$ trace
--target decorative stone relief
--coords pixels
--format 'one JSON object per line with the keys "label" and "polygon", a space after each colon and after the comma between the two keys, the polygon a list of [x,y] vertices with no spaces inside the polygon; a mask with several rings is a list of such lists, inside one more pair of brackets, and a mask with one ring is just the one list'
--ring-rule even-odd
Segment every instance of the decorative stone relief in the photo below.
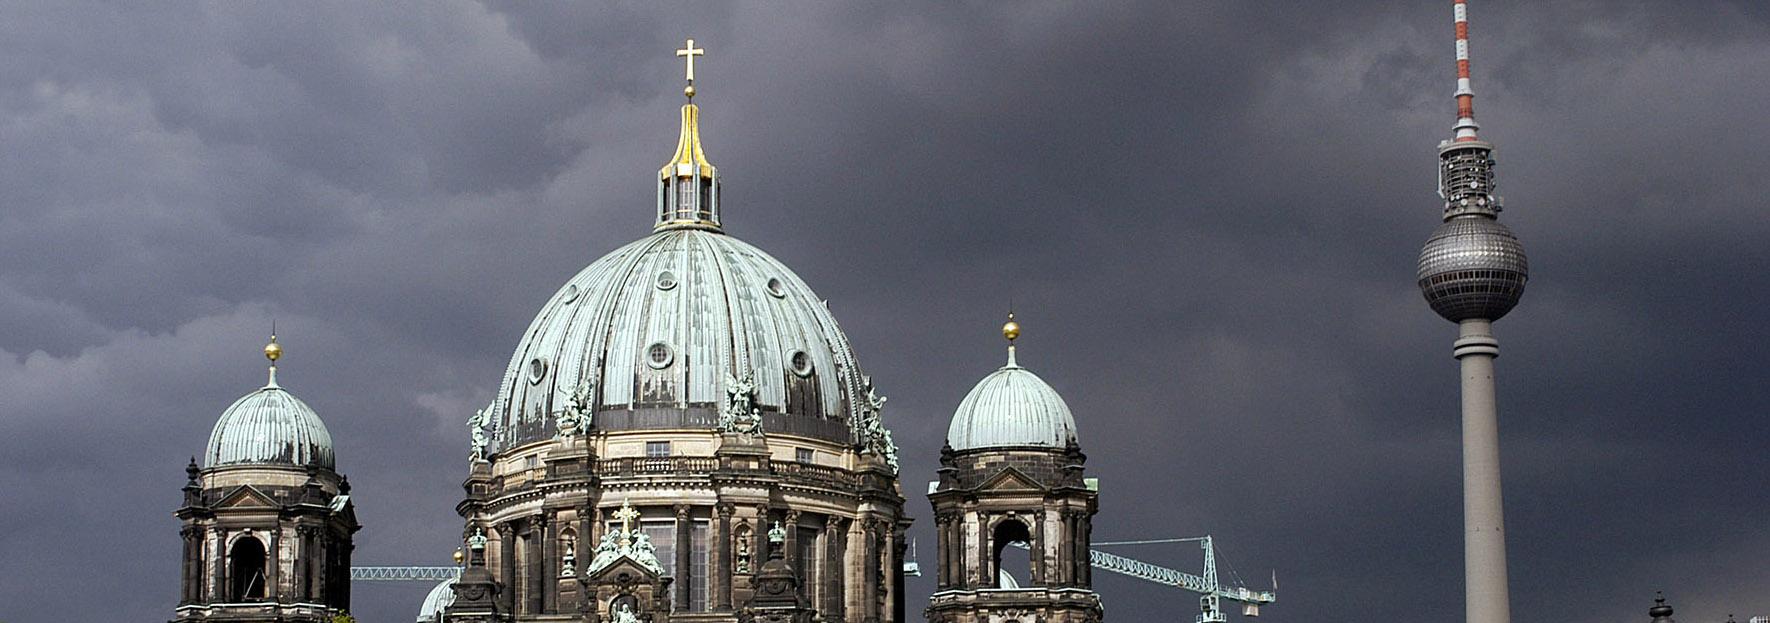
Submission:
{"label": "decorative stone relief", "polygon": [[562,440],[582,434],[591,427],[593,416],[593,400],[595,389],[593,378],[585,378],[576,387],[568,399],[566,407],[555,416],[557,431],[554,439]]}
{"label": "decorative stone relief", "polygon": [[720,431],[748,436],[762,436],[762,421],[760,409],[755,404],[756,387],[751,376],[747,373],[741,378],[728,375],[726,385],[727,399],[720,412]]}
{"label": "decorative stone relief", "polygon": [[884,458],[895,474],[899,468],[897,450],[891,432],[883,425],[882,410],[888,398],[877,394],[869,376],[862,378],[865,391],[864,404],[859,406],[858,412],[851,424],[851,430],[856,446],[864,452],[876,454]]}

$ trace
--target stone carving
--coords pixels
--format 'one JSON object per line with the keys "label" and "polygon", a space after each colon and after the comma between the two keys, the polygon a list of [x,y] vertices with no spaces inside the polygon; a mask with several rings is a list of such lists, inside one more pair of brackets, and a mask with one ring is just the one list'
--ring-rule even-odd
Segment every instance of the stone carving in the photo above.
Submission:
{"label": "stone carving", "polygon": [[566,534],[562,540],[561,546],[564,550],[562,561],[560,577],[573,577],[576,573],[576,539],[574,535]]}
{"label": "stone carving", "polygon": [[750,549],[750,538],[748,529],[741,529],[737,540],[736,555],[735,573],[748,575],[747,574],[751,573],[751,565],[752,555]]}
{"label": "stone carving", "polygon": [[611,615],[612,623],[639,623],[639,619],[629,603],[622,602],[616,604]]}
{"label": "stone carving", "polygon": [[485,461],[490,441],[486,431],[492,412],[492,406],[489,405],[485,408],[477,411],[466,421],[470,429],[471,439],[470,460],[475,461]]}
{"label": "stone carving", "polygon": [[762,434],[762,421],[760,409],[755,404],[756,387],[751,376],[747,373],[741,378],[728,375],[726,385],[727,399],[720,412],[720,431],[747,436],[757,436]]}
{"label": "stone carving", "polygon": [[649,536],[633,527],[633,520],[640,516],[637,511],[624,502],[622,508],[612,516],[622,521],[621,526],[604,534],[585,573],[593,574],[623,557],[629,558],[654,573],[663,575],[664,571]]}
{"label": "stone carving", "polygon": [[884,458],[895,474],[899,468],[897,450],[891,432],[883,425],[882,410],[888,398],[877,394],[869,376],[862,378],[865,392],[864,404],[860,405],[850,429],[856,446],[864,452],[875,454]]}
{"label": "stone carving", "polygon": [[567,406],[554,416],[557,429],[555,440],[562,440],[584,433],[589,429],[593,418],[593,401],[595,389],[594,380],[586,377],[576,387],[568,399]]}

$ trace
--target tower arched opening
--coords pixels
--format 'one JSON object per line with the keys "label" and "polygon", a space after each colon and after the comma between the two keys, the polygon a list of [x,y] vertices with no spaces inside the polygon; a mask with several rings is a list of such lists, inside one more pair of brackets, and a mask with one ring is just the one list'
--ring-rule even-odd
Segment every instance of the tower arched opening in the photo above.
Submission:
{"label": "tower arched opening", "polygon": [[266,553],[264,547],[256,537],[246,536],[236,540],[229,552],[230,580],[229,600],[239,602],[263,599],[266,591],[265,565]]}
{"label": "tower arched opening", "polygon": [[995,588],[1014,588],[1024,584],[1030,584],[1033,577],[1032,570],[1032,558],[1030,550],[1011,546],[1015,544],[1030,545],[1031,541],[1030,530],[1026,524],[1017,519],[1004,519],[997,524],[993,532],[991,543],[993,547],[991,568],[994,572]]}

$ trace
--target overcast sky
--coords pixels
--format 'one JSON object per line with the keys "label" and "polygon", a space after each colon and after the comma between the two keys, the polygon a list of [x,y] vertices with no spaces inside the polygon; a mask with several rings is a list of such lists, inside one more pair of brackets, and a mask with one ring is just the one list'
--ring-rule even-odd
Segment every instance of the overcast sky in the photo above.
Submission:
{"label": "overcast sky", "polygon": [[[186,458],[201,452],[220,410],[264,381],[261,347],[274,318],[287,351],[279,379],[325,418],[359,505],[358,564],[446,564],[458,535],[468,413],[488,401],[521,332],[544,301],[583,265],[650,230],[655,172],[674,147],[684,37],[708,50],[697,68],[706,149],[723,174],[726,230],[778,256],[827,299],[889,404],[924,570],[935,565],[925,490],[953,407],[1004,355],[998,328],[1011,300],[1025,327],[1019,358],[1067,397],[1101,488],[1098,540],[1215,534],[1224,560],[1256,589],[1276,570],[1281,588],[1271,622],[1452,621],[1462,617],[1461,494],[1454,327],[1431,313],[1414,287],[1415,253],[1439,219],[1434,150],[1454,120],[1450,2],[1225,2],[649,5],[416,3],[6,3],[0,6],[0,578],[0,621],[168,620],[178,594],[178,506]],[[1522,304],[1496,327],[1513,612],[1519,621],[1643,622],[1655,590],[1664,590],[1686,623],[1770,614],[1770,382],[1770,220],[1765,214],[1770,5],[1763,2],[1476,2],[1471,10],[1477,115],[1497,151],[1504,218],[1529,250],[1533,278]],[[1190,621],[1195,595],[1098,573],[1109,621]],[[382,584],[355,588],[355,610],[363,621],[410,621],[428,585]],[[1122,553],[1197,572],[1195,548],[1129,548]],[[909,605],[918,620],[931,583],[914,582]]]}

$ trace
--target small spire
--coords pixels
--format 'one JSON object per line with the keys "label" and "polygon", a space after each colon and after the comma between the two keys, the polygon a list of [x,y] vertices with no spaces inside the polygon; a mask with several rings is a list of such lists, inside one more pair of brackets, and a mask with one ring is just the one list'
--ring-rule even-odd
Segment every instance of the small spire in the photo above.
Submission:
{"label": "small spire", "polygon": [[1014,313],[1010,311],[1008,315],[1008,319],[1002,328],[1002,334],[1009,342],[1007,367],[1018,367],[1016,360],[1016,355],[1014,342],[1020,336],[1021,330],[1020,326],[1015,319]]}
{"label": "small spire", "polygon": [[276,379],[277,362],[282,355],[282,348],[277,342],[273,320],[273,330],[268,344],[264,347],[263,352],[266,358],[271,362],[269,368],[269,378],[266,387],[278,387]]}

